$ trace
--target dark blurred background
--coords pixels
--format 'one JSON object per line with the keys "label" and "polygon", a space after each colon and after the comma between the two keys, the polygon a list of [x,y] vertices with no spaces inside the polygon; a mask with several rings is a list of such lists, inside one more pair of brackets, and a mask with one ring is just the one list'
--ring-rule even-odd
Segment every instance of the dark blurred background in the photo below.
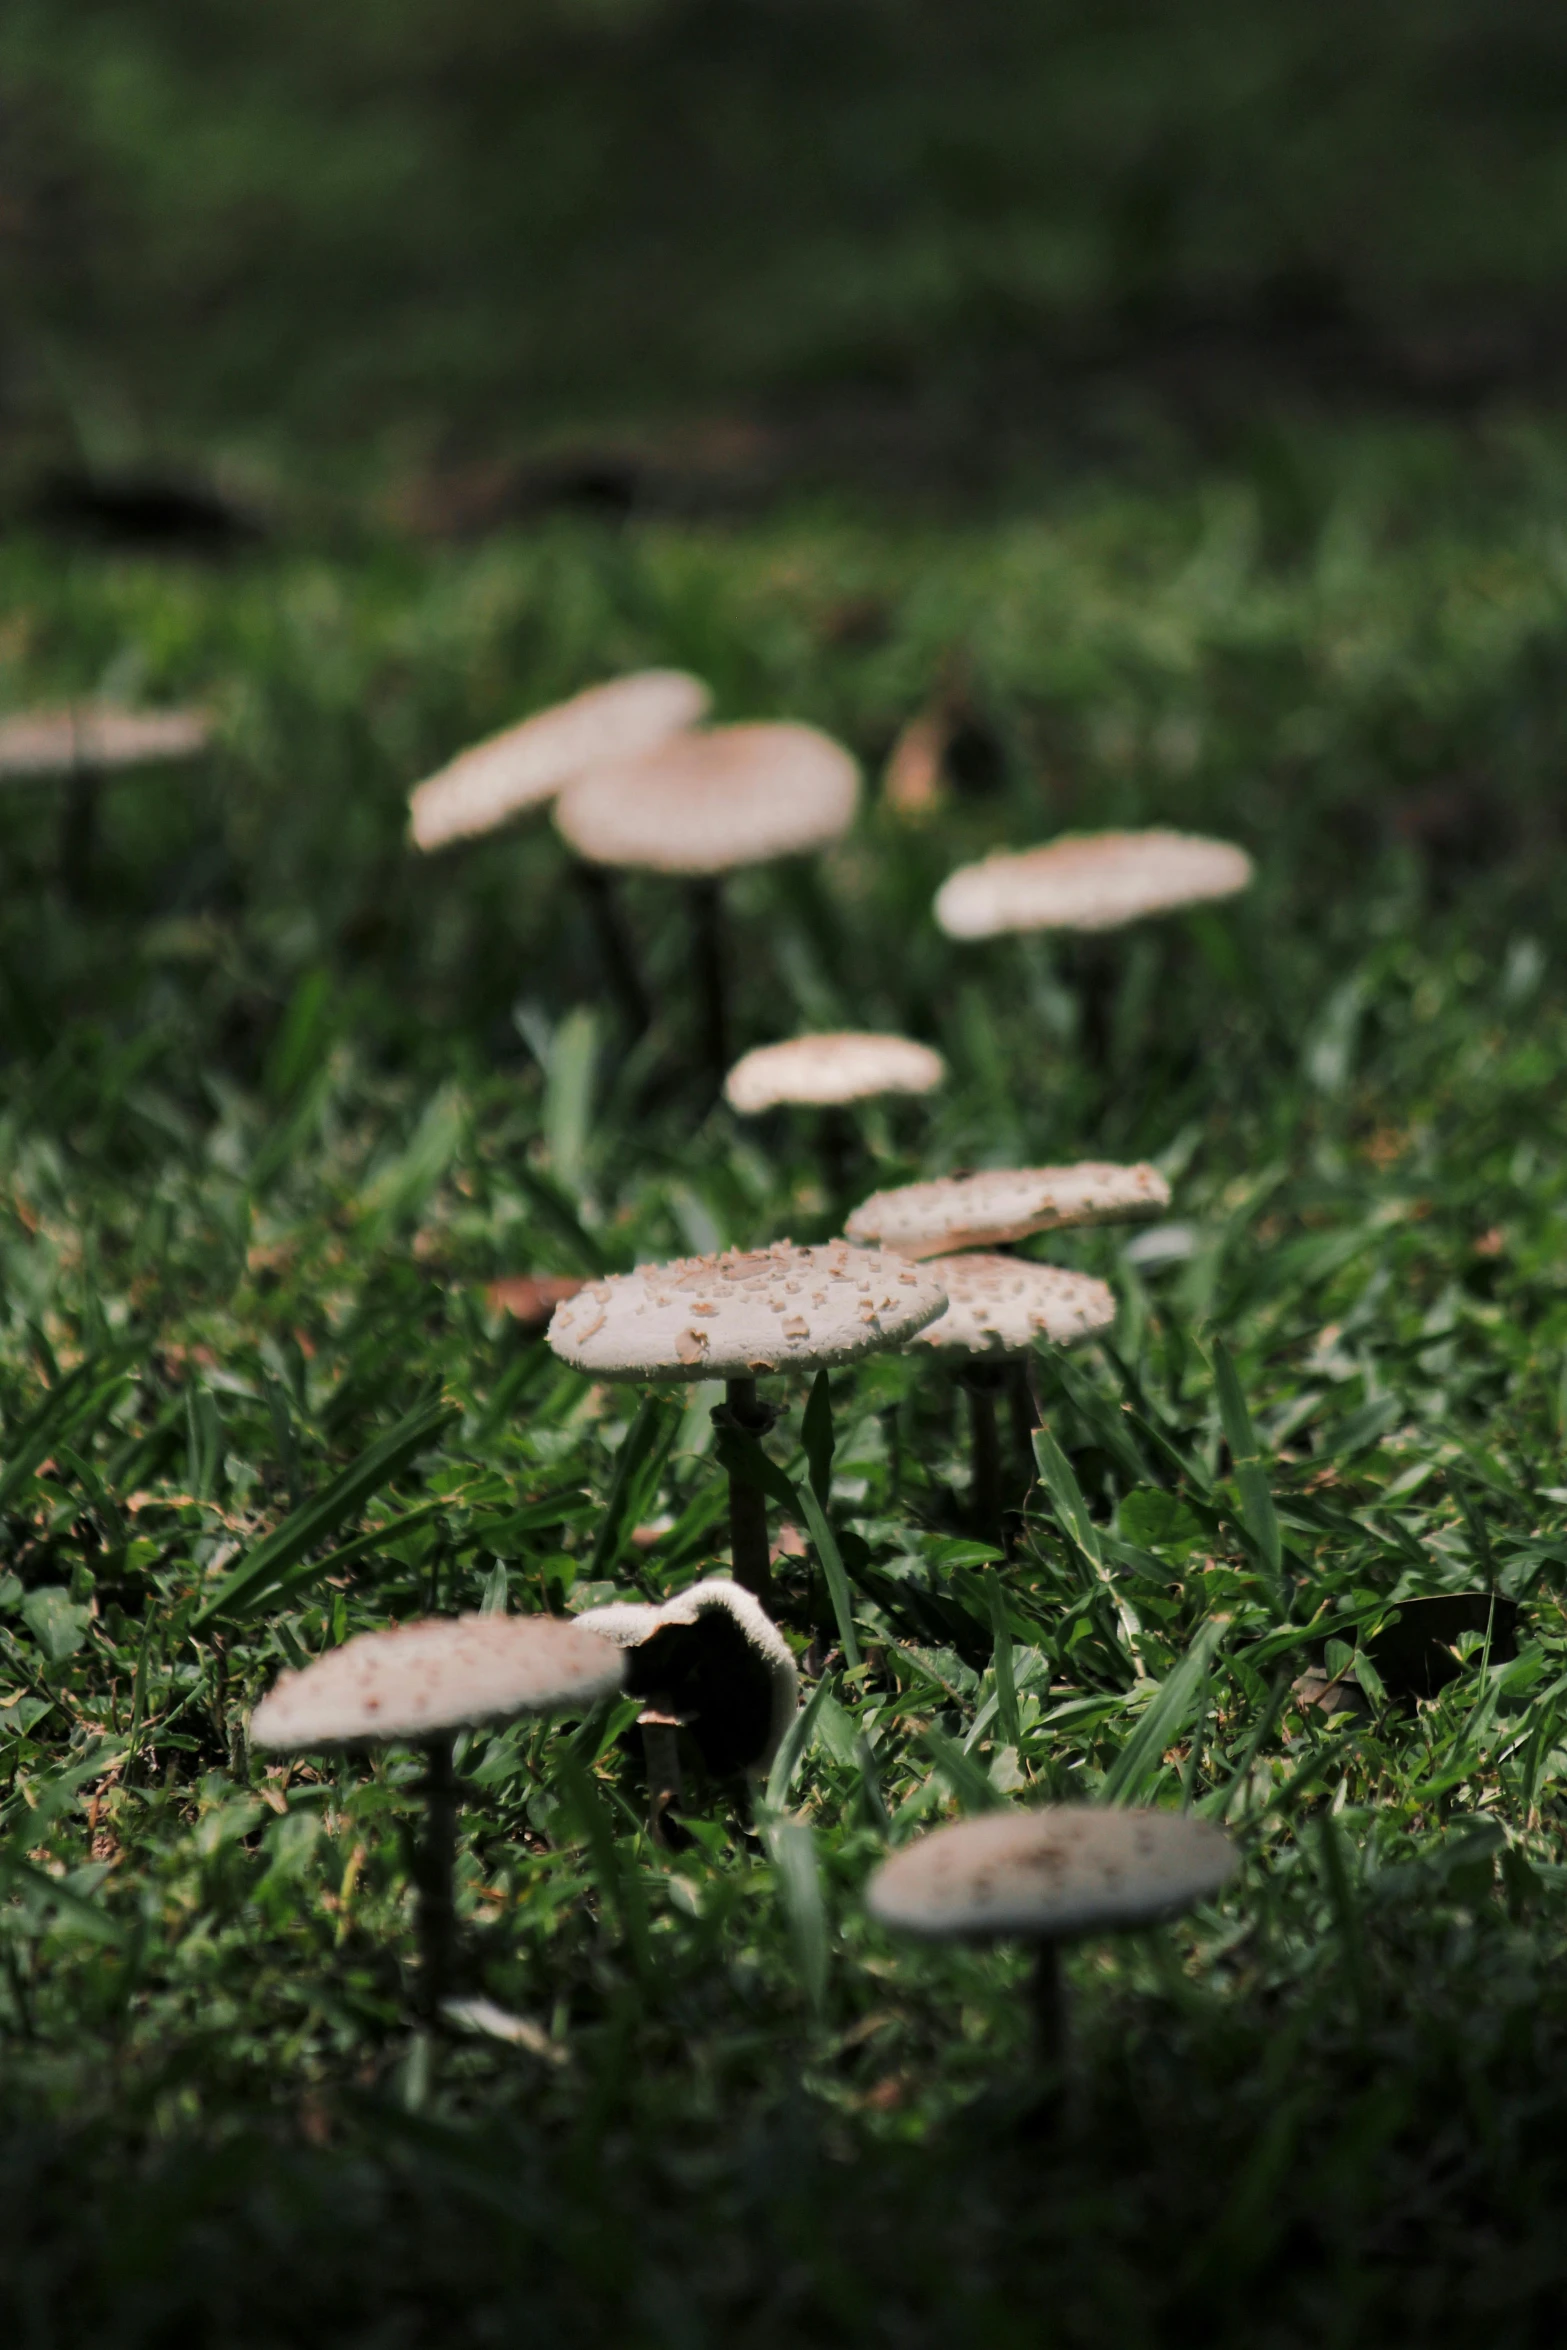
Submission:
{"label": "dark blurred background", "polygon": [[96,482],[149,492],[166,478],[337,480],[390,497],[413,522],[463,530],[539,502],[725,501],[813,477],[920,492],[983,491],[1035,458],[1222,441],[1271,403],[1472,408],[1552,396],[1563,374],[1567,217],[1567,10],[1540,0],[674,0],[8,0],[0,18],[0,456],[7,497],[69,505]]}

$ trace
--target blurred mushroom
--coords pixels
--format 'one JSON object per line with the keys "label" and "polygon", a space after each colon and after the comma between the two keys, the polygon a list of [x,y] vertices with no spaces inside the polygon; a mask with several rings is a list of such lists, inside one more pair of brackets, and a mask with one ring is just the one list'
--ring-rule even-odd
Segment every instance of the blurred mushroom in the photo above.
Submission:
{"label": "blurred mushroom", "polygon": [[357,1636],[298,1671],[285,1671],[251,1717],[252,1744],[270,1752],[417,1744],[426,1756],[427,1833],[417,1859],[420,2009],[434,2022],[450,1989],[455,1941],[454,1874],[457,1809],[463,1792],[453,1768],[454,1733],[527,1715],[583,1713],[623,1684],[624,1660],[575,1625],[545,1616],[474,1615],[427,1620]]}
{"label": "blurred mushroom", "polygon": [[947,1309],[910,1342],[956,1356],[970,1411],[973,1466],[971,1496],[977,1532],[983,1540],[1004,1548],[1002,1481],[996,1397],[1008,1381],[1012,1361],[1041,1341],[1064,1346],[1112,1325],[1117,1310],[1113,1293],[1104,1281],[1067,1270],[1000,1255],[978,1253],[927,1260],[927,1268],[947,1290]]}
{"label": "blurred mushroom", "polygon": [[[1015,932],[1060,931],[1094,935],[1155,915],[1227,898],[1247,888],[1254,876],[1253,862],[1244,850],[1225,842],[1164,830],[1065,835],[1046,845],[1022,852],[999,852],[951,874],[938,892],[933,906],[938,924],[954,940],[977,940]],[[1085,1030],[1091,1059],[1102,1065],[1108,1052],[1110,970],[1102,958],[1084,953],[1079,960]]]}
{"label": "blurred mushroom", "polygon": [[15,715],[0,721],[0,779],[22,781],[64,776],[68,786],[61,818],[60,863],[67,889],[79,899],[86,889],[91,869],[101,783],[105,776],[141,766],[191,760],[206,750],[212,733],[209,714],[196,709],[134,710],[107,702],[91,701]]}
{"label": "blurred mushroom", "polygon": [[[776,1416],[756,1395],[757,1376],[843,1364],[877,1351],[896,1349],[942,1310],[946,1293],[923,1269],[888,1253],[855,1249],[840,1241],[804,1248],[782,1240],[767,1249],[674,1260],[594,1282],[557,1310],[548,1330],[549,1344],[562,1359],[599,1379],[669,1383],[724,1378],[727,1399],[713,1414],[719,1424],[760,1438]],[[735,1581],[764,1600],[771,1591],[765,1496],[730,1474],[731,1551]]]}
{"label": "blurred mushroom", "polygon": [[583,1612],[575,1623],[627,1650],[625,1687],[645,1700],[642,1724],[649,1791],[649,1828],[657,1841],[665,1841],[667,1815],[678,1808],[682,1795],[678,1732],[687,1731],[708,1771],[718,1776],[766,1773],[797,1710],[798,1678],[792,1655],[779,1630],[752,1595],[727,1577],[710,1577],[661,1604],[613,1603]]}
{"label": "blurred mushroom", "polygon": [[804,1036],[757,1048],[743,1056],[728,1073],[723,1094],[737,1113],[753,1117],[785,1103],[822,1110],[821,1142],[825,1176],[834,1198],[841,1198],[846,1181],[853,1137],[842,1115],[849,1104],[896,1095],[926,1095],[944,1082],[948,1071],[942,1057],[931,1048],[897,1035],[862,1032],[831,1032]]}
{"label": "blurred mushroom", "polygon": [[851,1241],[878,1243],[910,1258],[923,1259],[1014,1241],[1042,1231],[1159,1215],[1170,1203],[1169,1184],[1153,1165],[1085,1162],[1069,1166],[1026,1169],[995,1169],[935,1179],[872,1194],[848,1217],[844,1230]]}
{"label": "blurred mushroom", "polygon": [[555,805],[555,821],[566,841],[591,865],[683,877],[689,882],[694,960],[704,1026],[704,1054],[715,1094],[728,1067],[728,1023],[719,889],[725,872],[821,848],[839,837],[854,818],[859,792],[858,769],[849,753],[821,732],[801,724],[750,723],[682,735],[637,756],[597,765],[568,786]]}
{"label": "blurred mushroom", "polygon": [[1048,2074],[1059,2076],[1065,2050],[1066,2022],[1059,1952],[1063,1941],[1149,1927],[1170,1920],[1216,1892],[1232,1874],[1239,1856],[1221,1828],[1188,1813],[1075,1804],[991,1813],[958,1821],[910,1843],[881,1865],[870,1882],[866,1905],[881,1924],[922,1938],[985,1942],[1016,1937],[1037,1944],[1033,1992],[1037,2055]]}
{"label": "blurred mushroom", "polygon": [[584,1285],[584,1277],[555,1275],[506,1276],[490,1282],[486,1288],[486,1300],[492,1310],[509,1314],[529,1336],[542,1334],[558,1306],[577,1294]]}
{"label": "blurred mushroom", "polygon": [[[679,671],[651,670],[627,675],[587,689],[466,749],[410,794],[410,839],[424,852],[488,833],[547,805],[568,782],[592,766],[638,754],[703,719],[712,697],[701,680]],[[574,872],[597,931],[609,981],[634,1032],[647,1026],[646,999],[607,875],[596,867],[578,863]]]}

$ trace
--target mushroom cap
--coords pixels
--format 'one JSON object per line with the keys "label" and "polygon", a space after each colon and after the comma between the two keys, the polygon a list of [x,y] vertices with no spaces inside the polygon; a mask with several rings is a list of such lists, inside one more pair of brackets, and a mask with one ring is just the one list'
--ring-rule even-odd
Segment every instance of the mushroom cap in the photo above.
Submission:
{"label": "mushroom cap", "polygon": [[1248,853],[1231,843],[1165,830],[1069,835],[1025,852],[999,852],[949,875],[933,905],[938,924],[951,938],[978,939],[1011,932],[1056,929],[1095,931],[1115,928],[1145,916],[1232,896],[1250,885],[1255,870]]}
{"label": "mushroom cap", "polygon": [[72,772],[79,769],[108,770],[193,757],[207,747],[212,725],[205,711],[184,709],[132,710],[105,703],[84,703],[60,708],[27,712],[0,721],[0,777],[21,778]]}
{"label": "mushroom cap", "polygon": [[780,1104],[837,1105],[894,1093],[925,1094],[941,1084],[948,1073],[943,1058],[929,1047],[898,1035],[863,1032],[832,1032],[804,1036],[754,1049],[738,1060],[725,1079],[724,1092],[732,1108],[743,1115],[755,1115]]}
{"label": "mushroom cap", "polygon": [[842,1240],[806,1247],[782,1241],[762,1250],[680,1259],[594,1282],[556,1310],[547,1334],[550,1345],[564,1360],[600,1378],[665,1382],[738,1377],[845,1363],[871,1353],[899,1347],[942,1310],[946,1293],[925,1270],[889,1252],[855,1249]]}
{"label": "mushroom cap", "polygon": [[1161,1214],[1171,1199],[1168,1183],[1153,1165],[1084,1162],[1068,1166],[1027,1169],[995,1169],[925,1181],[870,1195],[849,1215],[844,1229],[851,1242],[876,1242],[916,1260],[999,1244],[1043,1231]]}
{"label": "mushroom cap", "polygon": [[295,1671],[285,1671],[251,1717],[251,1737],[262,1749],[289,1750],[406,1741],[524,1715],[584,1710],[622,1685],[624,1661],[573,1624],[542,1615],[469,1614],[453,1619],[431,1619],[360,1635]]}
{"label": "mushroom cap", "polygon": [[415,788],[410,797],[410,835],[415,847],[429,851],[458,839],[480,835],[550,800],[571,779],[599,763],[631,756],[700,721],[710,704],[710,691],[699,679],[678,671],[652,670],[631,674],[585,690],[468,748]]}
{"label": "mushroom cap", "polygon": [[949,1298],[945,1312],[916,1335],[914,1345],[967,1354],[1020,1354],[1041,1340],[1064,1345],[1112,1325],[1117,1310],[1114,1294],[1104,1281],[1065,1269],[996,1254],[976,1253],[929,1260],[926,1268],[940,1280]]}
{"label": "mushroom cap", "polygon": [[565,840],[592,864],[689,876],[708,876],[821,847],[840,836],[854,818],[860,774],[850,754],[828,736],[804,724],[749,722],[676,737],[636,757],[596,766],[569,784],[556,803],[555,820]]}
{"label": "mushroom cap", "polygon": [[871,1881],[866,1904],[880,1923],[928,1938],[983,1939],[1013,1935],[1049,1940],[1152,1925],[1179,1914],[1216,1891],[1230,1877],[1239,1857],[1224,1830],[1187,1812],[1072,1804],[983,1814],[953,1823],[913,1841],[882,1864]]}
{"label": "mushroom cap", "polygon": [[486,1301],[492,1310],[510,1315],[531,1335],[543,1334],[557,1306],[578,1293],[585,1284],[585,1277],[542,1274],[501,1277],[486,1286]]}
{"label": "mushroom cap", "polygon": [[629,1652],[625,1685],[631,1693],[661,1700],[688,1726],[708,1767],[716,1772],[767,1771],[798,1708],[798,1678],[793,1656],[776,1625],[751,1594],[727,1577],[716,1576],[697,1583],[663,1604],[613,1603],[583,1612],[575,1622]]}

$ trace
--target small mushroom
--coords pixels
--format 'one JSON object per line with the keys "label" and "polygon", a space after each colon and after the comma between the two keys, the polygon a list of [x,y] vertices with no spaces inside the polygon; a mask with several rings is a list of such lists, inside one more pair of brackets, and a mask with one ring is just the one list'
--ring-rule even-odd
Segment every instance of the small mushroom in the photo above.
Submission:
{"label": "small mushroom", "polygon": [[[410,839],[426,852],[488,833],[546,806],[568,782],[594,765],[641,753],[703,719],[712,697],[701,680],[679,671],[652,670],[627,675],[587,689],[468,748],[414,789],[410,797]],[[596,929],[610,982],[634,1033],[647,1026],[646,997],[606,873],[577,861],[573,871]]]}
{"label": "small mushroom", "polygon": [[848,1217],[844,1231],[851,1242],[877,1243],[917,1260],[1019,1240],[1037,1232],[1159,1215],[1170,1203],[1169,1185],[1156,1168],[1145,1163],[1122,1165],[1087,1162],[1071,1166],[1025,1169],[997,1169],[921,1182],[870,1195]]}
{"label": "small mushroom", "polygon": [[501,1277],[486,1285],[486,1301],[492,1310],[509,1315],[530,1336],[542,1335],[558,1305],[577,1294],[585,1285],[584,1277],[542,1274]]}
{"label": "small mushroom", "polygon": [[1073,1804],[991,1813],[955,1822],[908,1844],[880,1866],[868,1886],[867,1905],[879,1923],[924,1938],[984,1942],[1018,1937],[1038,1945],[1033,1985],[1037,2053],[1048,2074],[1059,2076],[1065,2049],[1065,2012],[1059,1953],[1063,1941],[1149,1927],[1170,1920],[1216,1892],[1233,1873],[1238,1855],[1222,1828],[1188,1813]]}
{"label": "small mushroom", "polygon": [[850,754],[823,733],[801,724],[749,723],[681,735],[635,757],[598,765],[565,788],[555,806],[555,822],[568,844],[593,866],[682,877],[689,883],[697,989],[703,1012],[705,1057],[715,1095],[728,1068],[728,1024],[719,888],[724,873],[815,850],[837,839],[851,823],[858,803],[859,772]]}
{"label": "small mushroom", "polygon": [[949,1298],[945,1312],[919,1332],[911,1343],[956,1356],[970,1411],[973,1468],[971,1493],[976,1527],[982,1539],[1002,1548],[1004,1539],[1000,1448],[995,1396],[1015,1374],[1016,1360],[1041,1341],[1064,1346],[1112,1325],[1116,1311],[1115,1295],[1104,1281],[1075,1272],[1002,1255],[975,1253],[927,1260],[927,1267],[941,1282]]}
{"label": "small mushroom", "polygon": [[625,1688],[646,1700],[642,1721],[649,1790],[649,1827],[657,1841],[666,1840],[665,1817],[680,1804],[682,1792],[677,1733],[687,1730],[709,1772],[719,1776],[766,1773],[798,1707],[798,1678],[792,1654],[774,1623],[751,1594],[726,1577],[709,1577],[662,1604],[613,1603],[583,1612],[575,1622],[627,1651]]}
{"label": "small mushroom", "polygon": [[298,1671],[285,1671],[251,1717],[251,1743],[267,1751],[294,1751],[412,1743],[426,1754],[427,1833],[417,1861],[420,2008],[427,2021],[437,2020],[450,1987],[455,1943],[454,1878],[456,1819],[463,1789],[452,1768],[455,1732],[526,1716],[584,1712],[622,1685],[625,1661],[578,1627],[546,1616],[469,1615],[407,1624],[357,1636]]}
{"label": "small mushroom", "polygon": [[[1167,830],[1065,835],[1043,846],[1020,852],[999,852],[951,874],[938,892],[933,906],[938,924],[952,939],[977,940],[1015,932],[1061,931],[1096,935],[1151,916],[1228,898],[1249,886],[1255,871],[1248,853],[1229,843]],[[1083,946],[1077,956],[1088,1048],[1101,1066],[1107,1060],[1111,972],[1103,956]]]}
{"label": "small mushroom", "polygon": [[[855,1249],[842,1240],[813,1247],[779,1241],[766,1249],[676,1260],[593,1282],[557,1310],[548,1330],[549,1343],[559,1357],[599,1379],[670,1383],[723,1378],[727,1397],[714,1418],[747,1434],[764,1435],[775,1415],[756,1395],[757,1376],[837,1365],[900,1346],[942,1310],[946,1294],[925,1269],[887,1252]],[[765,1600],[770,1588],[765,1497],[732,1476],[730,1491],[731,1548],[735,1581]]]}
{"label": "small mushroom", "polygon": [[829,1189],[841,1196],[853,1137],[843,1117],[848,1105],[894,1095],[926,1095],[945,1082],[947,1071],[943,1058],[929,1047],[902,1036],[868,1032],[831,1032],[805,1036],[753,1049],[730,1069],[724,1085],[725,1098],[739,1115],[754,1116],[785,1104],[819,1108],[823,1113],[821,1141]]}
{"label": "small mushroom", "polygon": [[193,709],[135,710],[104,701],[87,701],[62,707],[22,713],[0,721],[0,780],[33,780],[55,776],[67,778],[68,788],[61,820],[61,868],[68,887],[78,898],[85,890],[91,867],[101,782],[105,776],[142,766],[189,760],[202,754],[210,742],[211,720],[205,712]]}

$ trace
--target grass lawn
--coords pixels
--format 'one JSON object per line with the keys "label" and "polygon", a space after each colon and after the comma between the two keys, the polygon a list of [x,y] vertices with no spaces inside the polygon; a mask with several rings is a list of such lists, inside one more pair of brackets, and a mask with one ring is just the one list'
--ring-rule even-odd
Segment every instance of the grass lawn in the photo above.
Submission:
{"label": "grass lawn", "polygon": [[[741,525],[556,523],[470,547],[286,544],[215,569],[8,542],[0,553],[0,695],[9,706],[94,686],[211,702],[220,740],[207,764],[112,786],[84,903],[61,889],[51,788],[10,788],[0,820],[0,1415],[0,2295],[17,2345],[555,2343],[1367,2344],[1542,2340],[1565,2281],[1567,1544],[1561,767],[1567,736],[1567,464],[1549,431],[1283,430],[1255,455],[1153,487],[1047,484],[995,520],[938,528],[838,504],[796,504]],[[960,670],[989,756],[935,822],[910,827],[874,803],[840,851],[735,889],[732,942],[744,1042],[823,1024],[900,1026],[941,1046],[954,1072],[944,1097],[864,1124],[853,1190],[948,1167],[1086,1154],[1159,1160],[1180,1228],[1157,1262],[1110,1230],[1034,1247],[1117,1285],[1114,1340],[1037,1367],[1066,1472],[1032,1490],[1016,1555],[991,1564],[968,1543],[963,1400],[939,1365],[890,1356],[833,1377],[834,1511],[866,1664],[832,1661],[786,1800],[803,1828],[770,1845],[731,1787],[701,1793],[689,1850],[649,1846],[624,1708],[570,1732],[513,1730],[468,1741],[460,1903],[475,1984],[535,2025],[530,2045],[422,2046],[406,2025],[414,1757],[281,1771],[246,1751],[246,1712],[284,1664],[402,1614],[672,1592],[723,1555],[722,1487],[702,1390],[671,1404],[590,1385],[486,1304],[489,1280],[836,1229],[811,1125],[704,1111],[678,899],[651,881],[628,894],[659,1014],[628,1055],[548,826],[415,865],[401,838],[407,785],[475,733],[601,673],[654,660],[698,668],[728,715],[798,714],[835,730],[874,769],[939,672]],[[1095,1795],[1195,1807],[1229,1823],[1244,1864],[1220,1900],[1180,1926],[1075,1953],[1076,2083],[1055,2135],[1020,2131],[1021,1955],[912,1950],[868,1923],[861,1892],[886,1842],[989,1803]],[[944,872],[987,845],[1124,820],[1219,830],[1259,860],[1249,897],[1117,938],[1105,1057],[1084,1049],[1079,964],[1042,943],[950,946],[927,911]],[[1404,1697],[1381,1630],[1399,1600],[1479,1587],[1500,1609],[1436,1697]],[[1264,1472],[1238,1483],[1214,1381],[1217,1345],[1233,1360]],[[1354,1666],[1358,1707],[1306,1703],[1301,1676]],[[797,1620],[813,1606],[810,1555],[779,1563]],[[800,1477],[800,1388],[769,1446]],[[227,1580],[277,1527],[272,1581]]]}

